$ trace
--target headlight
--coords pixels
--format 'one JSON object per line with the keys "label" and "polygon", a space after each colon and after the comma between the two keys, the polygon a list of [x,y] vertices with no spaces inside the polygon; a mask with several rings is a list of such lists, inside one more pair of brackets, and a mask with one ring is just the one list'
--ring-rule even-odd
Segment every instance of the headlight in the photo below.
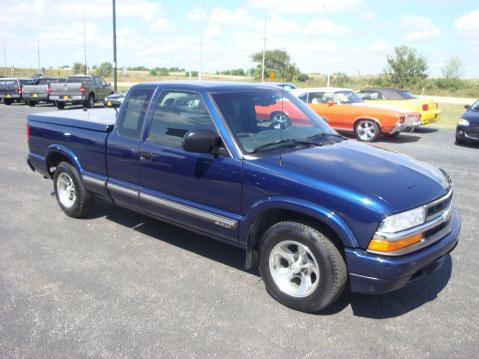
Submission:
{"label": "headlight", "polygon": [[379,227],[378,232],[387,233],[393,233],[408,229],[425,223],[426,215],[426,211],[424,207],[420,207],[415,209],[389,216],[384,219]]}
{"label": "headlight", "polygon": [[465,126],[466,126],[466,127],[470,125],[469,121],[465,119],[461,119],[463,118],[459,119],[458,124],[458,125]]}

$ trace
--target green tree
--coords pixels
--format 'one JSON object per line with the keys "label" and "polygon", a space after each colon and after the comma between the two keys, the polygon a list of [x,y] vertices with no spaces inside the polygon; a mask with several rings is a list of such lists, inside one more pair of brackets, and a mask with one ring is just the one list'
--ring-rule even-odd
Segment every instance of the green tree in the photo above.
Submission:
{"label": "green tree", "polygon": [[85,65],[81,63],[77,62],[73,64],[72,70],[73,74],[86,74],[87,70]]}
{"label": "green tree", "polygon": [[[288,53],[279,49],[265,51],[265,79],[267,79],[274,73],[276,81],[283,81],[283,77],[285,81],[291,81],[297,79],[301,74],[300,70],[296,66],[295,64],[290,62],[290,57]],[[263,54],[262,52],[257,52],[251,55],[252,60],[256,65],[253,75],[257,79],[261,79],[261,74]]]}
{"label": "green tree", "polygon": [[456,56],[448,60],[441,69],[442,74],[444,78],[449,79],[457,79],[461,78],[464,72],[464,66],[460,58]]}
{"label": "green tree", "polygon": [[104,62],[100,64],[97,71],[97,75],[104,77],[108,77],[112,75],[113,71],[113,65],[109,62]]}
{"label": "green tree", "polygon": [[392,85],[402,88],[415,86],[417,85],[427,78],[427,72],[428,66],[425,58],[419,55],[415,49],[403,45],[395,48],[395,55],[387,57],[387,66],[385,70],[385,74],[390,81]]}

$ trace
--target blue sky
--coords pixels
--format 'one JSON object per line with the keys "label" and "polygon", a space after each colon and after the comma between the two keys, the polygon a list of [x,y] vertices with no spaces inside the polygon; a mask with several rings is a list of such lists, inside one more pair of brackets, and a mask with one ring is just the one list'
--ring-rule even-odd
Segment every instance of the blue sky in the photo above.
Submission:
{"label": "blue sky", "polygon": [[[391,54],[394,46],[404,44],[415,48],[428,60],[430,76],[438,76],[445,61],[453,56],[459,56],[464,63],[466,77],[479,77],[479,1],[429,0],[397,0],[393,1],[363,0],[275,0],[215,1],[203,0],[203,70],[212,72],[232,68],[252,68],[250,54],[262,50],[264,20],[267,19],[267,48],[285,48],[303,72],[316,72],[377,73],[383,70],[387,53]],[[0,0],[0,41],[6,44],[7,66],[26,67],[37,67],[37,41],[40,41],[41,66],[71,65],[75,61],[83,62],[83,15],[86,19],[87,61],[90,65],[112,60],[111,0],[88,1],[66,0]],[[188,1],[117,0],[118,66],[176,66],[197,70],[199,66],[200,0]]]}

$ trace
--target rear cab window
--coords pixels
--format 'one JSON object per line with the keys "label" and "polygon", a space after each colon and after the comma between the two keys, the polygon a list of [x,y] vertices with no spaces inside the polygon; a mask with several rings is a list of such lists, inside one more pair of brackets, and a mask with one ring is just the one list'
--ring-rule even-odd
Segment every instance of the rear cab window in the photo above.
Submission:
{"label": "rear cab window", "polygon": [[89,84],[93,84],[92,79],[91,77],[87,76],[73,76],[75,77],[70,77],[67,79],[67,83],[78,83]]}
{"label": "rear cab window", "polygon": [[128,97],[125,100],[122,111],[120,113],[117,122],[117,129],[118,135],[133,139],[140,139],[146,114],[148,110],[150,102],[154,92],[154,88],[139,88],[129,91]]}

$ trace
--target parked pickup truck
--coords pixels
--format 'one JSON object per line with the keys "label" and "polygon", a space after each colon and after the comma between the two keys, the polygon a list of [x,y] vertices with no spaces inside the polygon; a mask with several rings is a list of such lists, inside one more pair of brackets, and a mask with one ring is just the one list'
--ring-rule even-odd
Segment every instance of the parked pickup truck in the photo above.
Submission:
{"label": "parked pickup truck", "polygon": [[14,102],[23,102],[23,87],[33,83],[32,79],[5,78],[0,78],[0,100],[4,100],[3,101],[5,105],[10,105]]}
{"label": "parked pickup truck", "polygon": [[67,77],[66,83],[51,84],[50,100],[55,102],[58,109],[64,109],[66,104],[81,104],[89,108],[94,107],[95,102],[100,102],[107,96],[113,93],[111,86],[100,76],[78,75]]}
{"label": "parked pickup truck", "polygon": [[44,102],[48,103],[51,91],[51,83],[63,83],[65,79],[49,78],[39,78],[34,80],[36,83],[29,85],[23,85],[23,98],[26,104],[30,106],[34,106],[40,102]]}
{"label": "parked pickup truck", "polygon": [[[348,284],[353,292],[382,293],[395,290],[438,268],[457,244],[461,218],[452,203],[453,187],[445,171],[406,156],[347,139],[339,135],[306,105],[288,91],[262,85],[213,82],[162,82],[135,85],[129,90],[117,116],[111,109],[75,110],[64,116],[61,112],[29,115],[27,133],[29,150],[28,163],[31,169],[53,180],[55,196],[65,214],[75,218],[85,216],[96,197],[240,247],[246,251],[246,268],[258,266],[268,292],[278,301],[299,311],[316,312],[334,302]],[[294,106],[299,121],[277,125],[275,116],[268,122],[259,112],[275,111],[278,102]]]}

